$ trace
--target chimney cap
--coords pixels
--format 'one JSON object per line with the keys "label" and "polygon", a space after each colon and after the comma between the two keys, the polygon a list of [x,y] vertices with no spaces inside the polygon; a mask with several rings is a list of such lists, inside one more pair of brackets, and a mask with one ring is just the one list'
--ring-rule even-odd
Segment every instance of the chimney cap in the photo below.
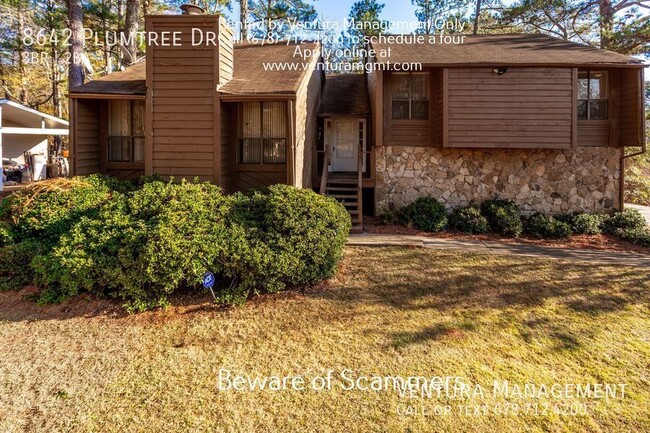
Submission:
{"label": "chimney cap", "polygon": [[203,8],[196,5],[190,4],[184,4],[179,7],[183,11],[183,15],[199,15],[204,13],[205,12]]}

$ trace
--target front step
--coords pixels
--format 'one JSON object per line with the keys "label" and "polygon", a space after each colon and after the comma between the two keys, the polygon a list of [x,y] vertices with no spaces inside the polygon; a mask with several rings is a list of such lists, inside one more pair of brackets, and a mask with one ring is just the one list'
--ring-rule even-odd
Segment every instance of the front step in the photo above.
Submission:
{"label": "front step", "polygon": [[361,199],[361,186],[359,182],[357,174],[349,174],[329,173],[326,183],[324,193],[328,196],[334,198],[344,206],[350,215],[352,223],[351,233],[363,233],[362,217],[359,200]]}

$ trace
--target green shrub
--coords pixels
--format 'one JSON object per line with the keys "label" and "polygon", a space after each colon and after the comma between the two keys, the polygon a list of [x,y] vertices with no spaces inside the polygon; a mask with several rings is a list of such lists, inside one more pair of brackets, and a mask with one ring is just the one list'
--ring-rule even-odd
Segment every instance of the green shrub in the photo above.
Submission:
{"label": "green shrub", "polygon": [[447,214],[443,205],[437,199],[430,197],[420,197],[410,204],[404,209],[404,213],[410,222],[417,228],[431,232],[436,232],[444,229],[447,224]]}
{"label": "green shrub", "polygon": [[116,190],[129,190],[128,183],[97,175],[82,178],[78,177],[70,179],[61,178],[39,183],[14,193],[4,200],[0,213],[0,217],[10,222],[18,240],[29,238],[37,238],[41,241],[56,242],[61,235],[67,232],[74,223],[83,216],[92,217],[98,211],[102,204],[108,201]]}
{"label": "green shrub", "polygon": [[486,233],[489,229],[489,225],[487,219],[481,214],[480,209],[476,206],[467,206],[469,207],[459,208],[454,211],[449,218],[449,223],[451,227],[462,232],[473,233]]}
{"label": "green shrub", "polygon": [[11,290],[19,290],[34,281],[34,273],[31,267],[32,260],[47,251],[46,245],[34,240],[28,240],[22,242],[4,246],[0,250],[0,291]]}
{"label": "green shrub", "polygon": [[498,233],[513,237],[517,237],[521,235],[523,231],[523,226],[521,214],[513,200],[490,199],[482,203],[480,208],[483,215],[487,220],[492,230]]}
{"label": "green shrub", "polygon": [[620,237],[625,240],[634,244],[639,245],[646,247],[650,247],[650,229],[645,228],[641,229],[625,229],[619,232]]}
{"label": "green shrub", "polygon": [[602,214],[592,214],[580,212],[572,213],[556,215],[555,218],[560,221],[567,223],[575,234],[597,235],[602,233],[602,225],[607,216]]}
{"label": "green shrub", "polygon": [[384,225],[407,225],[409,222],[409,218],[405,213],[403,208],[401,209],[397,209],[389,211],[380,215],[380,223]]}
{"label": "green shrub", "polygon": [[256,192],[250,196],[238,195],[234,196],[235,203],[228,219],[229,225],[245,234],[245,243],[238,242],[233,247],[240,260],[231,264],[227,273],[237,276],[241,281],[237,289],[225,294],[228,300],[236,300],[259,288],[274,292],[292,285],[308,284],[334,275],[351,227],[351,220],[345,208],[336,200],[319,195],[309,190],[298,189],[284,185],[275,185],[262,192]]}
{"label": "green shrub", "polygon": [[14,240],[14,235],[11,230],[8,224],[5,222],[0,221],[0,248],[9,245],[13,244]]}
{"label": "green shrub", "polygon": [[528,234],[534,237],[541,238],[565,238],[570,236],[572,232],[570,225],[551,216],[544,215],[539,213],[533,215],[527,220],[525,229]]}
{"label": "green shrub", "polygon": [[241,302],[251,293],[282,290],[290,286],[310,283],[332,276],[340,259],[351,225],[349,215],[340,203],[310,191],[278,185],[249,196],[241,195],[225,196],[218,187],[205,183],[156,181],[144,182],[139,189],[124,193],[112,191],[110,200],[73,222],[55,245],[29,260],[35,273],[31,279],[45,289],[40,298],[41,302],[61,301],[83,292],[99,293],[126,300],[129,310],[140,310],[166,304],[168,295],[181,288],[199,287],[204,273],[209,270],[220,277],[221,285],[216,291],[223,302]]}
{"label": "green shrub", "polygon": [[645,229],[647,225],[646,220],[640,212],[634,209],[627,209],[622,212],[618,212],[605,219],[602,224],[604,232],[620,236],[624,231],[632,231],[632,232]]}

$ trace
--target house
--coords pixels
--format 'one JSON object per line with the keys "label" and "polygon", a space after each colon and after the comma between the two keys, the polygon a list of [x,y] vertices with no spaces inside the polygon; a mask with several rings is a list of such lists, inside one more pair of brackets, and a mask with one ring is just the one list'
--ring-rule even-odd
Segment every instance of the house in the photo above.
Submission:
{"label": "house", "polygon": [[[464,45],[412,44],[377,41],[365,62],[367,74],[323,76],[318,44],[266,44],[232,43],[233,33],[222,17],[206,15],[147,16],[146,31],[153,34],[176,34],[177,45],[149,43],[145,61],[71,90],[71,170],[78,175],[100,172],[126,179],[148,174],[212,181],[228,192],[244,191],[278,183],[314,189],[342,200],[360,229],[363,213],[381,212],[407,204],[422,195],[434,195],[451,208],[496,196],[514,199],[528,212],[607,211],[621,208],[624,147],[644,144],[643,64],[637,59],[541,35],[467,36]],[[197,43],[196,35],[215,34],[216,44]]]}
{"label": "house", "polygon": [[[0,99],[0,159],[23,165],[29,162],[24,160],[26,152],[33,156],[31,163],[37,163],[32,167],[34,180],[45,179],[47,175],[45,165],[48,158],[48,136],[68,136],[68,122],[64,120],[33,109],[16,102],[5,99]],[[0,176],[0,191],[3,191],[3,183],[2,176]]]}
{"label": "house", "polygon": [[[375,44],[377,55],[369,60],[373,67],[368,77],[374,128],[374,178],[376,209],[381,211],[406,204],[423,194],[438,197],[449,207],[462,206],[496,196],[515,200],[527,212],[557,213],[571,211],[603,212],[622,208],[624,149],[630,146],[645,146],[643,63],[637,59],[539,34],[467,35],[462,45],[418,44]],[[389,63],[396,65],[422,64],[422,71],[408,72],[380,68]],[[381,55],[389,49],[390,58]]]}

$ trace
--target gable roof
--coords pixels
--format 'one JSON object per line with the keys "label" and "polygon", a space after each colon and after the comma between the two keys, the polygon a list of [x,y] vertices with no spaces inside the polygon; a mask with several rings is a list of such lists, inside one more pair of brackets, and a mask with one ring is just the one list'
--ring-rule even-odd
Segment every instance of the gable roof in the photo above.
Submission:
{"label": "gable roof", "polygon": [[[460,65],[479,66],[483,65],[494,66],[530,65],[569,66],[589,66],[593,65],[632,66],[643,65],[643,61],[639,59],[542,34],[493,34],[489,35],[465,35],[464,43],[452,44],[408,43],[406,38],[414,35],[393,35],[403,37],[403,43],[373,43],[372,47],[377,51],[377,63],[421,63],[425,66],[455,66]],[[387,51],[390,48],[390,56],[383,55]]]}
{"label": "gable roof", "polygon": [[[294,55],[297,46],[302,50],[319,50],[319,43],[289,44],[285,43],[255,44],[250,43],[234,45],[234,78],[218,90],[223,93],[234,95],[274,94],[292,94],[297,91],[315,56],[306,60]],[[142,61],[127,68],[123,71],[118,71],[71,89],[70,94],[104,94],[127,95],[145,95],[147,90],[146,85],[146,62]],[[287,65],[282,69],[269,70],[265,64]]]}
{"label": "gable roof", "polygon": [[[288,44],[284,42],[270,44],[236,44],[234,54],[234,77],[219,89],[222,93],[237,95],[262,94],[293,94],[298,90],[305,74],[309,71],[314,59],[313,55],[306,60],[295,54],[297,47],[301,50],[309,50],[313,53],[320,52],[320,44],[315,42],[299,44]],[[267,66],[274,65],[272,69]]]}
{"label": "gable roof", "polygon": [[71,89],[69,93],[106,94],[131,95],[146,95],[146,63],[144,60],[126,68],[125,70],[114,72],[92,81]]}
{"label": "gable roof", "polygon": [[369,98],[365,74],[340,74],[326,76],[319,109],[319,116],[325,117],[336,116],[364,116],[370,114]]}

